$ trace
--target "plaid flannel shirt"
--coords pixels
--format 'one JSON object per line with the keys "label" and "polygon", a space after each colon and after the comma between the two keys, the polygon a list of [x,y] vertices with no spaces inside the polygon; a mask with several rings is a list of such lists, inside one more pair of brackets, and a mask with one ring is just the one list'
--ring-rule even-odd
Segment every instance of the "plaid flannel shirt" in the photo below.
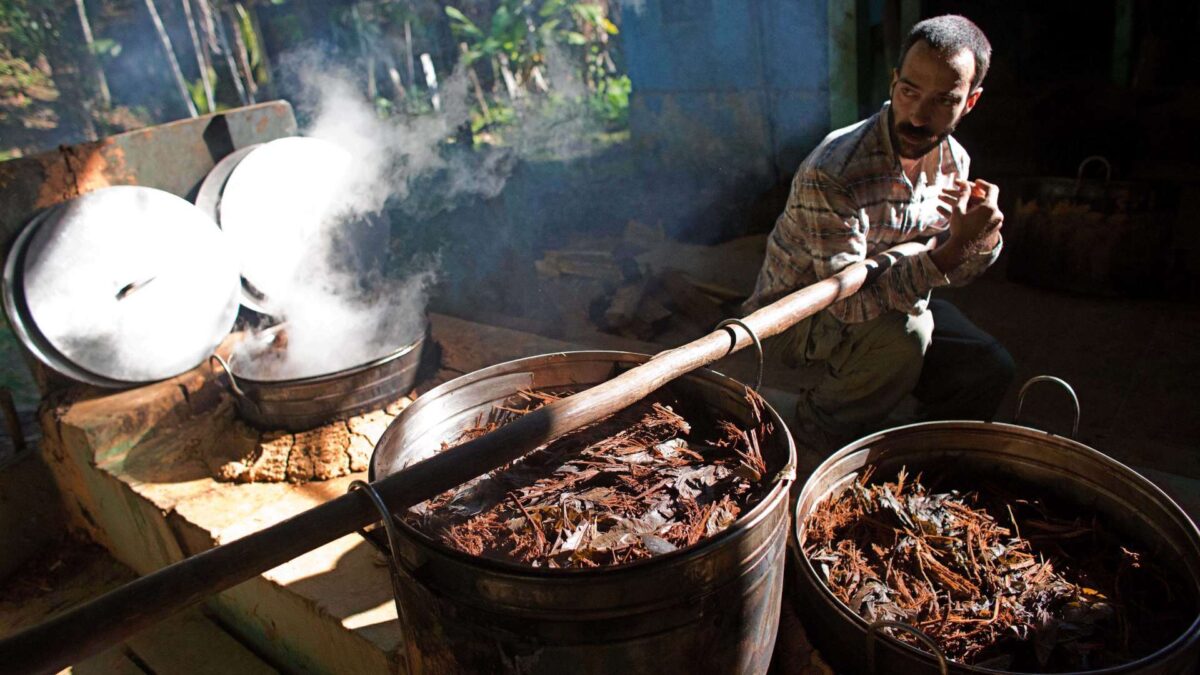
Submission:
{"label": "plaid flannel shirt", "polygon": [[[968,179],[969,155],[951,136],[921,158],[916,186],[906,178],[890,141],[888,103],[880,112],[862,122],[830,133],[804,161],[793,179],[788,202],[768,239],[765,259],[753,294],[744,306],[750,312],[795,290],[835,274],[843,268],[900,243],[936,236],[948,230],[948,219],[937,212],[938,194],[958,177]],[[964,284],[982,274],[1000,253],[1000,243],[991,251],[974,255],[948,274],[942,274],[926,252],[901,260],[856,294],[830,306],[828,312],[844,323],[866,322],[891,309],[916,315],[926,310],[930,291],[938,286]]]}

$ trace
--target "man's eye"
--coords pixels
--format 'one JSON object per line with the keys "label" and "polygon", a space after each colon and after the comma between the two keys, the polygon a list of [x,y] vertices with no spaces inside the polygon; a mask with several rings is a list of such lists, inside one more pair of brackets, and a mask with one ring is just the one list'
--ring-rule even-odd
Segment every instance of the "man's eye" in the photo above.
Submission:
{"label": "man's eye", "polygon": [[915,98],[916,94],[915,90],[907,88],[901,88],[901,94],[908,98]]}
{"label": "man's eye", "polygon": [[943,97],[941,100],[941,104],[947,107],[951,107],[955,106],[958,102],[958,100],[954,98],[950,97]]}

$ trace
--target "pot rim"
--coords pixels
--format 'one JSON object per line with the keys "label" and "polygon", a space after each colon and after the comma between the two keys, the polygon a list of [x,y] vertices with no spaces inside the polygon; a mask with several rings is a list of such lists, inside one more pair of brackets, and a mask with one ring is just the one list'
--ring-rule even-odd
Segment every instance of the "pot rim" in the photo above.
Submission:
{"label": "pot rim", "polygon": [[[793,520],[788,542],[791,552],[800,566],[800,574],[811,577],[819,588],[821,600],[864,632],[869,630],[869,623],[834,596],[804,553],[800,543],[807,514],[800,514],[799,509],[815,478],[827,472],[829,468],[847,457],[887,438],[934,429],[951,429],[960,428],[1052,440],[1122,473],[1165,504],[1178,517],[1190,536],[1193,547],[1200,551],[1200,533],[1191,517],[1173,500],[1154,483],[1123,463],[1079,441],[1049,432],[1016,424],[965,420],[912,423],[879,431],[854,441],[835,452],[814,469],[800,490],[791,509]],[[1190,625],[1172,641],[1157,650],[1138,659],[1121,665],[1085,671],[1074,671],[1061,675],[1113,675],[1137,672],[1200,640],[1200,610]],[[902,649],[928,663],[931,668],[936,668],[937,660],[932,653],[908,644],[880,631],[881,641],[888,647]],[[1037,675],[1024,671],[1000,670],[970,665],[946,659],[951,670],[992,675]]]}
{"label": "pot rim", "polygon": [[429,336],[429,322],[426,316],[421,323],[423,327],[415,340],[379,357],[369,361],[337,371],[289,379],[257,379],[240,374],[236,366],[238,360],[232,357],[229,361],[234,376],[239,384],[250,384],[258,388],[284,388],[293,386],[317,384],[346,378],[387,364],[394,360],[402,358],[423,344]]}
{"label": "pot rim", "polygon": [[[769,491],[750,509],[722,531],[688,546],[667,553],[628,563],[587,568],[553,568],[537,567],[471,555],[445,545],[393,514],[394,523],[414,542],[461,565],[488,569],[489,575],[526,580],[572,580],[580,578],[617,578],[638,573],[649,565],[664,565],[670,563],[683,563],[705,554],[708,547],[747,531],[768,517],[779,502],[787,499],[794,478],[781,477],[775,480]],[[421,410],[416,406],[421,397],[432,400],[444,394],[520,367],[524,363],[551,357],[570,357],[579,355],[618,357],[612,363],[645,363],[652,355],[618,350],[572,350],[534,355],[504,362],[465,374],[441,384],[427,392],[397,416],[377,443],[368,466],[368,481],[376,481],[375,454],[411,410]],[[789,429],[771,405],[764,400],[765,407],[776,430],[784,435],[788,460],[785,465],[794,466],[796,461],[795,444]],[[730,384],[750,388],[739,381],[709,368],[701,367],[680,378],[701,377],[726,386]]]}

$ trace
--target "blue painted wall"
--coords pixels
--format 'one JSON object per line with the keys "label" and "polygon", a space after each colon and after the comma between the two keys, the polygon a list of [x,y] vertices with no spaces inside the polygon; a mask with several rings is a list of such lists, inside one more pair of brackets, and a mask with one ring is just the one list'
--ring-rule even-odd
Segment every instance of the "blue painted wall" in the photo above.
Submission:
{"label": "blue painted wall", "polygon": [[[701,204],[706,210],[745,207],[742,201],[788,180],[808,151],[829,131],[829,109],[827,0],[644,0],[641,12],[625,11],[622,24],[622,45],[633,86],[630,119],[632,139],[637,148],[660,158],[676,181],[687,175],[699,195],[726,199],[727,204]],[[714,217],[698,214],[700,229],[732,230],[729,222],[713,223]],[[736,214],[722,213],[715,220],[736,219]]]}

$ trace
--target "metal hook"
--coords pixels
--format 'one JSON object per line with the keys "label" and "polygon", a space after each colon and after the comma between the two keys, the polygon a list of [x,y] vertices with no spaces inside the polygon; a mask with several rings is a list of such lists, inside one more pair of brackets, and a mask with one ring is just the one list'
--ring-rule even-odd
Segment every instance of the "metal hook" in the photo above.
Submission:
{"label": "metal hook", "polygon": [[876,637],[882,628],[890,628],[902,630],[911,634],[927,648],[937,659],[941,675],[948,675],[948,660],[943,652],[929,636],[917,628],[906,623],[894,621],[880,620],[869,625],[867,636],[867,658],[868,672],[873,674],[877,671],[875,665]]}
{"label": "metal hook", "polygon": [[214,359],[219,363],[229,379],[231,390],[240,398],[249,400],[242,389],[239,386],[228,362],[223,357],[214,352],[210,357],[210,362]]}
{"label": "metal hook", "polygon": [[[746,331],[752,340],[757,351],[758,363],[757,375],[754,390],[756,393],[760,390],[762,382],[764,370],[764,353],[761,341],[756,334],[742,319],[733,318],[722,320],[716,327],[717,330],[728,328],[735,325],[740,327]],[[733,343],[731,346],[731,352],[737,341],[737,334],[731,329],[729,329]]]}
{"label": "metal hook", "polygon": [[1072,387],[1065,381],[1055,376],[1043,375],[1039,375],[1028,380],[1019,391],[1016,411],[1014,417],[1014,422],[1019,421],[1024,399],[1028,389],[1034,384],[1040,382],[1050,382],[1055,383],[1061,386],[1070,394],[1074,407],[1074,419],[1070,438],[1074,439],[1077,437],[1080,423],[1081,410],[1078,398]]}
{"label": "metal hook", "polygon": [[1105,167],[1105,176],[1104,180],[1107,184],[1111,180],[1112,168],[1110,162],[1102,156],[1094,155],[1086,158],[1081,162],[1078,168],[1076,181],[1072,197],[1077,197],[1082,186],[1084,170],[1087,165],[1093,162],[1099,162]]}
{"label": "metal hook", "polygon": [[[382,498],[370,483],[359,480],[353,480],[349,485],[347,492],[360,491],[367,496],[381,516],[382,523],[386,533],[389,551],[389,575],[393,589],[393,598],[402,629],[407,630],[408,624],[400,598],[400,584],[399,575],[402,568],[399,559],[399,536],[395,526],[394,517]],[[407,672],[414,672],[409,649],[404,649]],[[369,542],[371,541],[363,529],[359,529],[359,533]]]}

